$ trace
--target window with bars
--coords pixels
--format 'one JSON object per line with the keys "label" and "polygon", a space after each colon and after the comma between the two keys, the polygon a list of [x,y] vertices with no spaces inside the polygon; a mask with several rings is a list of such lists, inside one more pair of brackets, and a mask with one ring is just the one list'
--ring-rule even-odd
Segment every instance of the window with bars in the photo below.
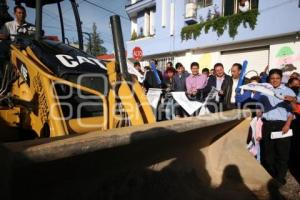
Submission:
{"label": "window with bars", "polygon": [[259,0],[223,0],[223,10],[224,16],[232,15],[237,13],[244,12],[245,12],[251,9],[257,9],[258,7]]}
{"label": "window with bars", "polygon": [[[166,66],[168,62],[172,62],[173,64],[174,65],[175,65],[174,61],[174,57],[163,57],[154,59],[155,60],[157,61],[157,69],[163,72],[166,70]],[[149,66],[149,64],[153,59],[148,59],[150,60],[146,60],[142,62],[141,63],[143,67],[148,66]]]}
{"label": "window with bars", "polygon": [[198,2],[197,3],[200,8],[211,6],[213,4],[213,0],[198,0]]}

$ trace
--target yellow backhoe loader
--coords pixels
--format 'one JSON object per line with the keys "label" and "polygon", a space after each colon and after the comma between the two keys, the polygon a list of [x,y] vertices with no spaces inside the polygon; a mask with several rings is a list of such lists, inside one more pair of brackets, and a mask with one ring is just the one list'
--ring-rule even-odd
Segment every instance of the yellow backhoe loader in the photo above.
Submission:
{"label": "yellow backhoe loader", "polygon": [[[236,110],[186,119],[161,122],[156,122],[152,109],[138,81],[127,73],[125,53],[119,16],[111,16],[111,21],[116,57],[116,62],[105,63],[82,51],[82,31],[76,0],[70,0],[75,16],[79,40],[79,50],[65,43],[62,12],[60,4],[62,0],[15,0],[16,4],[22,4],[36,9],[35,33],[30,35],[28,27],[23,27],[22,34],[15,35],[15,40],[10,43],[9,58],[3,59],[3,75],[0,102],[0,199],[165,199],[269,199],[274,184],[271,178],[249,153],[246,148],[246,140],[249,122],[249,116],[247,111]],[[62,31],[62,43],[47,39],[42,30],[42,7],[48,4],[58,4]]]}
{"label": "yellow backhoe loader", "polygon": [[[124,78],[130,78],[125,70],[118,72],[118,69],[126,69],[121,61],[117,69],[115,63],[109,63],[106,65],[96,58],[85,53],[81,50],[59,42],[50,41],[43,37],[41,27],[42,15],[36,15],[37,21],[35,34],[31,36],[25,35],[23,29],[21,34],[15,36],[15,40],[10,44],[10,61],[5,63],[4,74],[6,75],[3,80],[4,89],[1,91],[2,97],[0,113],[1,119],[1,124],[7,125],[25,130],[30,130],[37,137],[49,137],[62,136],[77,133],[85,133],[94,130],[102,130],[111,129],[122,125],[120,119],[126,115],[131,125],[140,125],[146,123],[153,123],[155,119],[139,84],[134,80],[130,86]],[[37,13],[41,13],[42,5],[49,3],[53,3],[56,1],[42,1],[40,6],[33,1],[23,1],[30,7],[37,6]],[[79,20],[78,10],[75,1],[71,1],[77,21]],[[79,36],[82,35],[80,26],[80,22],[77,22],[79,32]],[[113,23],[113,30],[119,24]],[[116,33],[118,38],[121,33]],[[28,28],[24,27],[26,33]],[[80,36],[79,42],[83,40]],[[125,51],[118,51],[124,54]]]}

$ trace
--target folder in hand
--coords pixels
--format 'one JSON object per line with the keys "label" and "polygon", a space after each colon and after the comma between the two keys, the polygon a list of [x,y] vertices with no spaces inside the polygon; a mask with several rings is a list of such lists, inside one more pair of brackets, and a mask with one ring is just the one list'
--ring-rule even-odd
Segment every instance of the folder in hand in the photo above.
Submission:
{"label": "folder in hand", "polygon": [[286,133],[284,135],[282,131],[271,132],[271,139],[277,139],[289,137],[293,136],[293,132],[292,129],[288,129],[290,130]]}

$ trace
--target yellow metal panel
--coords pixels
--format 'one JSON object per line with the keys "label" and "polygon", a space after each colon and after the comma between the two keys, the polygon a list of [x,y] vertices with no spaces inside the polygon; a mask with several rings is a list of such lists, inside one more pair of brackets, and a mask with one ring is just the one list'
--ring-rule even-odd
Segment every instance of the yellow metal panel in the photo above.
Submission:
{"label": "yellow metal panel", "polygon": [[8,126],[14,127],[18,127],[18,125],[20,122],[20,115],[19,117],[20,112],[20,108],[15,108],[17,107],[9,109],[0,108],[0,117],[2,125],[4,123]]}
{"label": "yellow metal panel", "polygon": [[102,115],[101,117],[97,117],[81,118],[68,120],[67,123],[68,128],[72,134],[73,133],[80,134],[89,132],[97,130],[104,130],[106,125],[105,123],[105,119]]}
{"label": "yellow metal panel", "polygon": [[[32,128],[39,134],[40,130],[44,123],[48,123],[50,128],[50,135],[51,137],[55,136],[66,135],[68,134],[68,129],[61,108],[57,95],[53,86],[53,82],[55,82],[67,85],[100,97],[103,102],[103,118],[108,119],[107,101],[105,96],[104,96],[99,92],[56,77],[52,75],[49,71],[47,67],[42,64],[34,54],[30,48],[27,48],[26,51],[29,56],[34,59],[34,61],[25,56],[16,48],[12,45],[12,62],[16,67],[16,62],[17,58],[21,60],[26,66],[30,75],[32,84],[30,84],[30,88],[25,88],[21,91],[18,84],[16,85],[16,89],[15,93],[22,98],[22,91],[26,91],[30,91],[31,97],[38,96],[39,109],[38,116],[32,114],[30,115]],[[108,128],[108,124],[105,124],[104,130]]]}
{"label": "yellow metal panel", "polygon": [[47,92],[44,93],[48,104],[48,111],[47,116],[48,114],[48,119],[51,120],[50,132],[52,137],[55,136],[60,136],[67,135],[69,134],[62,110],[55,91],[53,85],[52,85],[50,80],[44,77],[41,77],[41,81],[44,88],[47,88]]}
{"label": "yellow metal panel", "polygon": [[128,84],[124,81],[123,80],[119,89],[118,94],[121,99],[122,104],[125,110],[132,125],[140,125],[144,124],[143,118],[139,109],[139,106],[136,101],[133,95],[134,95],[134,92],[129,88]]}
{"label": "yellow metal panel", "polygon": [[133,85],[134,91],[140,103],[140,107],[142,111],[140,112],[144,112],[145,117],[146,115],[146,120],[148,120],[144,123],[152,123],[156,122],[156,119],[151,106],[149,103],[147,98],[145,94],[143,89],[140,84],[137,80],[135,80]]}
{"label": "yellow metal panel", "polygon": [[117,79],[115,69],[115,62],[111,62],[107,64],[107,71],[109,82],[109,89],[110,87],[108,94],[108,110],[109,108],[108,117],[108,129],[111,129],[116,127],[115,119],[116,109],[115,111],[116,103],[116,95],[114,90]]}
{"label": "yellow metal panel", "polygon": [[115,62],[112,62],[107,65],[108,71],[108,75],[111,88],[108,95],[109,109],[114,112],[109,112],[110,117],[109,120],[110,124],[109,127],[111,128],[115,127],[114,121],[123,120],[118,118],[122,116],[116,116],[115,107],[116,100],[115,99],[118,95],[121,100],[123,106],[133,126],[134,125],[138,125],[146,123],[154,123],[156,120],[151,107],[147,99],[141,86],[136,79],[133,79],[132,82],[128,82],[121,76],[118,77],[115,67]]}

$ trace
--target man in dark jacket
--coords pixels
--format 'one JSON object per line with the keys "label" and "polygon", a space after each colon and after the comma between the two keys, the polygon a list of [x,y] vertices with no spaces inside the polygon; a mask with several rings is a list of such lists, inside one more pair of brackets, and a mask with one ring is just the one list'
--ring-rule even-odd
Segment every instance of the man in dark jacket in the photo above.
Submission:
{"label": "man in dark jacket", "polygon": [[[175,67],[177,72],[175,76],[174,77],[174,91],[181,92],[186,92],[186,79],[189,75],[189,73],[185,71],[185,70],[184,66],[180,63],[176,63]],[[175,113],[176,117],[181,117],[188,116],[188,115],[180,105],[177,105],[175,108]]]}
{"label": "man in dark jacket", "polygon": [[228,102],[229,96],[229,92],[232,92],[228,90],[228,89],[230,85],[231,77],[226,74],[225,75],[223,64],[221,63],[216,63],[214,66],[215,75],[209,77],[206,87],[201,90],[200,92],[202,93],[203,97],[207,97],[213,86],[214,87],[219,91],[219,92],[215,99],[211,100],[209,103],[208,108],[211,112],[215,112],[222,111],[224,108],[224,104],[226,105],[227,100]]}
{"label": "man in dark jacket", "polygon": [[[224,97],[224,107],[226,110],[233,109],[237,108],[236,99],[236,92],[238,85],[242,69],[242,65],[239,63],[234,63],[231,68],[231,78],[229,82],[229,85],[227,89],[227,92]],[[245,77],[243,81],[243,84],[245,84],[249,83],[249,79],[248,79]]]}
{"label": "man in dark jacket", "polygon": [[186,91],[186,79],[189,75],[189,73],[185,71],[185,70],[184,66],[180,63],[176,63],[175,67],[177,72],[177,73],[174,77],[174,91]]}

